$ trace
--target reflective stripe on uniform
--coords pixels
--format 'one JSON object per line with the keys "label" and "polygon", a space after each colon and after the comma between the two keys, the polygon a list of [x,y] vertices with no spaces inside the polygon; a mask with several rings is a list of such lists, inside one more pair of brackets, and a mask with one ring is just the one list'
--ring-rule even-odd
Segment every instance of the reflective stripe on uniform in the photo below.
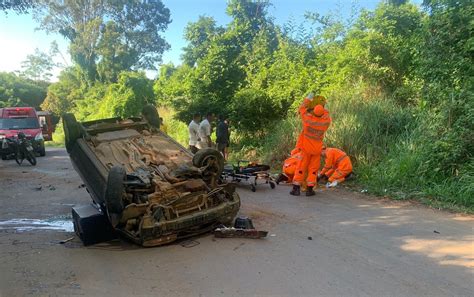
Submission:
{"label": "reflective stripe on uniform", "polygon": [[304,123],[305,123],[309,125],[315,126],[328,127],[330,124],[330,122],[321,122],[313,121],[306,119],[305,118]]}
{"label": "reflective stripe on uniform", "polygon": [[322,141],[323,140],[323,136],[316,135],[312,135],[307,133],[304,133],[304,136],[308,138],[313,139],[318,141]]}
{"label": "reflective stripe on uniform", "polygon": [[335,166],[336,168],[339,163],[341,161],[348,156],[346,154],[338,158],[335,162],[334,168]]}

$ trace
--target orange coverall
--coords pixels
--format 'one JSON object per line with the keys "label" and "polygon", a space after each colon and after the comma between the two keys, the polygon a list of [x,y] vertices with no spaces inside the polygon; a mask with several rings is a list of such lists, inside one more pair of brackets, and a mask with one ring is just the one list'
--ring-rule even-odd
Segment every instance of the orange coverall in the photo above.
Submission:
{"label": "orange coverall", "polygon": [[291,153],[290,157],[285,160],[283,166],[283,173],[288,177],[288,181],[286,182],[292,182],[293,179],[299,162],[302,158],[302,154],[301,149],[297,148],[296,148],[291,151]]}
{"label": "orange coverall", "polygon": [[320,158],[324,135],[331,122],[330,114],[325,108],[323,115],[319,117],[310,112],[307,111],[307,107],[312,102],[306,97],[299,109],[303,124],[303,129],[302,136],[298,140],[303,153],[303,157],[298,164],[297,170],[294,177],[293,182],[296,185],[301,185],[304,180],[304,173],[307,172],[307,186],[311,187],[315,185],[320,164]]}
{"label": "orange coverall", "polygon": [[346,153],[339,149],[335,148],[326,148],[326,152],[325,165],[320,174],[328,176],[328,181],[331,182],[336,181],[339,183],[345,180],[345,178],[348,174],[352,172],[352,165],[350,159],[346,154]]}

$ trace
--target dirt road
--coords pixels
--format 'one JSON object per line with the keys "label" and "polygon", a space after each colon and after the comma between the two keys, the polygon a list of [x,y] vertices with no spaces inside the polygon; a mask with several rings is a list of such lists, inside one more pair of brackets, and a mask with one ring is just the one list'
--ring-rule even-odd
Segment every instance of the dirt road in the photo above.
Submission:
{"label": "dirt road", "polygon": [[474,296],[474,218],[446,213],[401,203],[378,200],[341,190],[319,190],[316,197],[289,197],[287,186],[278,186],[274,191],[263,184],[254,194],[246,187],[241,187],[242,213],[251,217],[258,228],[269,230],[270,237],[263,240],[237,239],[216,239],[210,235],[194,238],[194,242],[185,242],[157,248],[141,248],[127,242],[119,241],[84,248],[77,238],[64,244],[58,242],[71,237],[70,209],[72,205],[88,203],[89,197],[64,150],[55,149],[47,151],[47,157],[38,159],[38,166],[32,167],[27,165],[20,167],[13,161],[0,161],[0,296],[250,296]]}

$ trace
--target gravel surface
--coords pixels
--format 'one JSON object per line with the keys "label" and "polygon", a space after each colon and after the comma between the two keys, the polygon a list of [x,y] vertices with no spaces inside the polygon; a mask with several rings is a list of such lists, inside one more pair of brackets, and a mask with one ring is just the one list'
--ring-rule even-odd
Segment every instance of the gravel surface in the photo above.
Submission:
{"label": "gravel surface", "polygon": [[19,166],[13,161],[0,161],[0,296],[243,296],[474,296],[474,218],[430,209],[412,204],[381,200],[338,189],[329,190],[319,189],[314,197],[293,197],[287,194],[291,188],[282,184],[273,190],[267,185],[259,185],[255,194],[245,185],[239,187],[242,203],[241,213],[252,218],[255,228],[270,231],[267,239],[218,239],[209,234],[163,247],[144,248],[119,240],[84,248],[79,240],[71,232],[71,206],[88,203],[90,198],[64,149],[48,149],[46,157],[38,158],[38,166]]}

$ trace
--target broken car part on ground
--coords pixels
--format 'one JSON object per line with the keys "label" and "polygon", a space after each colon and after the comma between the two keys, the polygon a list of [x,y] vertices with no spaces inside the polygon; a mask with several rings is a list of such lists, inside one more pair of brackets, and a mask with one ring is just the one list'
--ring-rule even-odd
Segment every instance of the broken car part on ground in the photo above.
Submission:
{"label": "broken car part on ground", "polygon": [[77,207],[73,212],[75,230],[84,243],[91,244],[100,239],[87,240],[87,236],[95,237],[98,229],[103,233],[111,233],[107,226],[90,228],[95,223],[94,217],[99,218],[105,215],[113,230],[138,244],[145,246],[156,246],[168,243],[179,239],[214,230],[217,226],[231,224],[240,207],[240,200],[234,185],[219,180],[225,163],[218,150],[204,149],[193,155],[173,139],[159,131],[158,115],[154,107],[148,106],[143,110],[144,117],[127,119],[115,118],[78,123],[72,114],[66,114],[63,118],[66,147],[74,167],[84,182],[93,200],[96,210]]}

